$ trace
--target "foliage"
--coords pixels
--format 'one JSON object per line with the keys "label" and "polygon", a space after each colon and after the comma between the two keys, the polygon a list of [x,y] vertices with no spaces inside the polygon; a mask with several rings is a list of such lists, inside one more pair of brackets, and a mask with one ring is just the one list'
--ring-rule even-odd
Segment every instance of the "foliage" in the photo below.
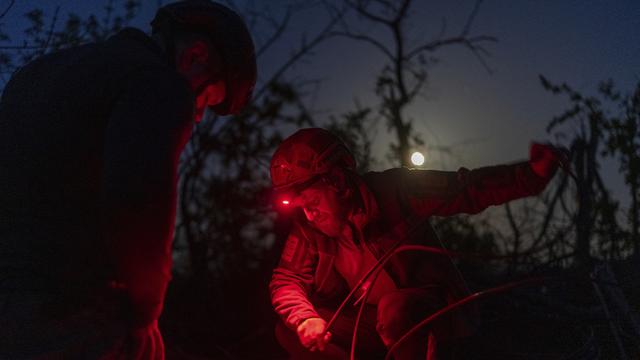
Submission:
{"label": "foliage", "polygon": [[[271,152],[291,129],[322,124],[341,136],[354,152],[361,172],[379,163],[372,153],[373,136],[381,120],[396,137],[390,148],[393,162],[407,166],[409,149],[423,142],[414,127],[415,120],[405,116],[407,108],[416,103],[429,80],[429,69],[437,62],[433,55],[437,50],[450,45],[463,45],[482,62],[487,53],[482,45],[496,41],[492,36],[470,34],[481,1],[477,1],[461,30],[452,36],[441,34],[434,40],[410,44],[406,23],[413,1],[345,0],[335,2],[321,1],[328,13],[326,25],[313,33],[301,34],[299,43],[291,48],[290,55],[268,72],[261,73],[252,106],[239,116],[224,119],[210,114],[195,129],[182,157],[179,187],[180,200],[175,245],[175,276],[169,291],[163,323],[173,347],[186,346],[210,356],[240,354],[247,342],[268,339],[273,320],[265,285],[287,232],[287,221],[272,211],[268,169]],[[456,251],[480,253],[501,253],[511,256],[503,268],[507,276],[574,264],[588,264],[595,258],[611,260],[624,258],[632,253],[639,255],[640,146],[638,124],[640,113],[640,82],[633,93],[623,96],[611,82],[602,83],[598,96],[587,97],[565,84],[555,85],[542,77],[542,85],[552,93],[569,97],[569,110],[551,120],[547,130],[570,148],[575,179],[563,172],[541,198],[503,207],[508,232],[484,221],[471,222],[465,216],[434,220],[447,247]],[[309,108],[308,81],[290,75],[293,68],[312,55],[319,45],[337,36],[370,44],[386,61],[371,87],[378,101],[372,104],[358,104],[350,111],[323,119]],[[24,63],[43,54],[92,41],[102,41],[134,20],[140,6],[140,0],[108,0],[101,16],[67,14],[64,22],[59,22],[59,10],[49,17],[40,8],[27,12],[24,35],[17,40],[0,30],[0,51],[0,74],[11,74]],[[313,8],[317,2],[285,1],[277,10],[248,1],[243,9],[232,2],[226,2],[242,13],[257,39],[257,55],[266,56],[284,42],[290,46],[291,22],[299,12]],[[617,159],[629,191],[631,206],[625,211],[604,186],[600,165],[603,156]],[[460,267],[477,278],[492,276],[483,262],[461,260]],[[371,32],[354,30],[354,23],[388,31],[391,41],[385,42],[372,36]],[[357,15],[357,20],[347,21],[347,12]],[[626,215],[626,225],[619,222],[623,211]],[[10,11],[10,5],[0,19]]]}
{"label": "foliage", "polygon": [[[586,96],[566,84],[556,85],[541,77],[542,84],[548,90],[555,94],[568,96],[571,105],[567,111],[553,118],[547,129],[557,138],[565,142],[571,150],[573,168],[575,173],[574,183],[570,186],[572,193],[563,195],[578,199],[576,209],[563,208],[571,220],[570,225],[575,231],[575,259],[578,263],[587,264],[594,257],[609,259],[619,259],[627,256],[632,252],[638,254],[638,203],[637,164],[640,151],[638,144],[638,125],[637,87],[632,95],[623,96],[617,92],[611,81],[601,83],[597,96]],[[628,226],[624,226],[618,222],[622,209],[618,201],[612,198],[603,178],[600,164],[604,157],[611,157],[616,155],[619,162],[619,168],[629,188],[630,207],[627,212]]]}
{"label": "foliage", "polygon": [[[24,14],[28,25],[23,32],[23,36],[18,41],[22,44],[18,45],[13,42],[12,37],[0,30],[0,43],[12,43],[12,45],[0,46],[0,74],[11,74],[24,64],[37,57],[50,52],[91,42],[101,41],[125,27],[133,20],[138,13],[140,6],[140,0],[120,0],[117,8],[114,0],[108,0],[103,9],[103,17],[93,14],[83,17],[72,12],[67,14],[63,23],[59,24],[59,7],[56,8],[51,18],[47,19],[43,10],[39,8],[35,8]],[[7,8],[0,18],[9,13],[13,4],[13,1]]]}
{"label": "foliage", "polygon": [[[413,119],[407,118],[405,110],[414,103],[428,83],[428,69],[438,61],[432,54],[450,45],[460,45],[465,47],[485,65],[484,60],[488,53],[483,44],[497,41],[494,37],[483,35],[472,35],[471,28],[482,1],[477,1],[461,30],[455,35],[445,36],[445,28],[431,40],[409,41],[410,33],[406,24],[410,17],[413,0],[407,0],[392,2],[381,0],[344,0],[345,4],[364,20],[367,30],[354,30],[352,24],[345,21],[340,22],[341,28],[334,34],[371,45],[379,52],[385,61],[385,65],[377,76],[374,91],[380,102],[373,107],[385,122],[387,130],[396,134],[396,142],[391,144],[389,158],[392,162],[405,166],[410,166],[410,151],[412,147],[423,145],[422,137],[414,131]],[[372,34],[372,29],[381,28],[389,33],[391,41],[385,41]]]}

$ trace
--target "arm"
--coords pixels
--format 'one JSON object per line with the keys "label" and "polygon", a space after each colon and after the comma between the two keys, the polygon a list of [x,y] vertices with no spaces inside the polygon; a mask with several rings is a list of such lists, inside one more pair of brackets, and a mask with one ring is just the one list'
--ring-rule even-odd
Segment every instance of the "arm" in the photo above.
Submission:
{"label": "arm", "polygon": [[425,217],[433,215],[446,216],[461,213],[475,214],[492,205],[498,205],[519,198],[535,195],[541,192],[553,176],[557,167],[557,160],[553,154],[553,149],[534,143],[531,150],[531,160],[515,164],[486,167],[470,170],[463,168],[456,172],[452,172],[421,170],[409,170],[403,169],[402,182],[404,195],[415,212]]}
{"label": "arm", "polygon": [[317,251],[300,229],[300,225],[294,223],[294,227],[286,241],[278,266],[274,269],[271,281],[269,286],[271,294],[272,303],[276,312],[283,320],[288,327],[295,331],[304,319],[320,317],[309,300],[309,295],[313,286],[314,272],[317,259]]}
{"label": "arm", "polygon": [[154,79],[152,74],[138,73],[126,86],[115,104],[105,131],[104,162],[102,192],[102,208],[103,234],[109,247],[116,272],[116,280],[125,290],[131,306],[131,320],[134,327],[144,327],[157,320],[162,310],[164,296],[170,276],[171,264],[171,246],[175,220],[177,168],[180,153],[190,133],[192,112],[192,102],[187,93],[180,91],[180,84],[170,84]]}

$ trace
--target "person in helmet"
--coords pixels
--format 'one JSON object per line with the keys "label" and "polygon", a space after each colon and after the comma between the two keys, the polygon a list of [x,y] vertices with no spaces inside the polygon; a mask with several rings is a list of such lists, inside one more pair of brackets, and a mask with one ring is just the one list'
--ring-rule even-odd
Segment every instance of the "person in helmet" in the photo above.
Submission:
{"label": "person in helmet", "polygon": [[[448,216],[461,213],[475,214],[490,206],[536,194],[543,190],[556,171],[559,158],[555,149],[546,145],[532,143],[529,161],[470,170],[463,168],[456,172],[395,168],[380,172],[356,173],[355,160],[344,143],[329,131],[318,128],[301,129],[283,141],[273,155],[270,168],[272,184],[278,198],[279,206],[294,207],[293,225],[270,283],[272,305],[281,319],[276,328],[276,336],[281,345],[296,359],[344,358],[350,346],[357,308],[348,305],[329,330],[326,325],[336,310],[337,305],[386,251],[398,243],[438,246],[436,235],[428,220],[430,216]],[[402,335],[426,316],[468,294],[463,280],[447,256],[420,252],[402,252],[391,259],[374,283],[369,281],[355,292],[356,298],[366,302],[358,332],[358,354],[365,358],[383,355]],[[400,345],[394,355],[394,359],[449,359],[455,341],[472,333],[476,325],[476,308],[466,307],[441,319],[431,327]],[[368,297],[363,298],[364,288],[370,288]]]}
{"label": "person in helmet", "polygon": [[221,4],[203,0],[187,0],[160,7],[153,21],[151,37],[136,28],[126,28],[105,41],[70,48],[39,57],[16,72],[5,87],[0,104],[0,359],[31,358],[92,359],[96,358],[159,359],[164,357],[163,341],[157,325],[170,276],[172,241],[175,221],[177,168],[180,154],[190,135],[193,124],[201,119],[207,108],[220,115],[237,114],[249,102],[256,79],[255,49],[246,25],[236,13]]}

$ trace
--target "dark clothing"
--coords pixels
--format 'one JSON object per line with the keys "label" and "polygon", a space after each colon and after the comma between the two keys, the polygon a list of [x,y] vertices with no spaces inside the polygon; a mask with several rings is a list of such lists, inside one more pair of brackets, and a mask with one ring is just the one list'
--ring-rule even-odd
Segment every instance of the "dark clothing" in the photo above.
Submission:
{"label": "dark clothing", "polygon": [[[180,153],[190,134],[192,124],[193,96],[185,79],[170,66],[160,47],[141,31],[128,28],[102,43],[85,45],[42,56],[20,69],[5,87],[0,104],[0,275],[0,353],[15,346],[15,355],[26,348],[36,352],[51,350],[42,345],[42,339],[63,337],[56,329],[63,329],[65,319],[76,318],[80,312],[108,314],[102,320],[139,327],[159,317],[171,267],[171,243],[175,218],[177,166]],[[40,333],[41,340],[16,337]],[[51,341],[50,347],[61,346],[67,340]],[[82,341],[82,334],[75,334],[77,341]]]}
{"label": "dark clothing", "polygon": [[[430,216],[447,216],[460,213],[476,213],[492,205],[497,205],[515,199],[539,193],[550,179],[543,179],[534,174],[527,162],[518,164],[481,168],[470,171],[463,168],[457,172],[393,169],[383,172],[369,172],[358,181],[364,216],[360,226],[364,243],[378,259],[400,239],[406,244],[440,246],[434,230],[427,221]],[[270,286],[272,301],[275,309],[289,328],[293,330],[305,319],[318,316],[314,306],[341,300],[348,290],[346,283],[336,271],[334,264],[339,242],[317,231],[303,220],[296,221],[286,243],[278,266],[274,271]],[[384,270],[389,274],[397,289],[423,289],[435,295],[434,303],[444,306],[468,294],[462,278],[448,257],[421,252],[403,252],[393,257],[387,264]],[[473,331],[475,319],[473,308],[466,307],[445,319],[432,331],[439,340],[453,339],[467,335]],[[389,338],[385,340],[388,344],[398,339]],[[378,330],[384,341],[385,335]]]}

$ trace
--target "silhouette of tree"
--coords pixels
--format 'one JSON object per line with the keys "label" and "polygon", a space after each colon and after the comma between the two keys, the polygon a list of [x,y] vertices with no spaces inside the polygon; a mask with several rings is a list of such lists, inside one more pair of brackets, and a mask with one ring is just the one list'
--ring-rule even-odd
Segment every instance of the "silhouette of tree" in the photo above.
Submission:
{"label": "silhouette of tree", "polygon": [[[101,16],[90,14],[84,17],[72,12],[66,14],[66,19],[60,24],[60,8],[56,7],[50,19],[46,18],[44,11],[40,8],[35,8],[24,14],[28,24],[17,44],[11,36],[0,29],[0,44],[6,44],[0,46],[0,73],[5,84],[11,74],[17,70],[22,65],[37,57],[50,52],[90,42],[102,41],[123,28],[129,25],[138,13],[140,8],[140,0],[107,0]],[[13,0],[3,11],[0,15],[0,20],[9,14],[14,4]]]}
{"label": "silhouette of tree", "polygon": [[[423,145],[423,141],[412,125],[414,120],[406,117],[406,109],[412,104],[428,83],[428,69],[437,61],[431,54],[451,45],[460,45],[466,47],[489,70],[484,58],[489,54],[483,44],[497,41],[493,36],[473,35],[471,29],[482,1],[477,1],[461,30],[456,35],[446,36],[446,27],[444,23],[441,32],[432,40],[421,40],[415,43],[411,42],[407,25],[411,12],[412,0],[393,1],[375,0],[343,0],[344,4],[362,18],[367,25],[367,31],[354,30],[348,21],[340,21],[341,28],[334,34],[370,44],[382,55],[386,62],[376,79],[375,92],[380,100],[375,109],[385,121],[387,130],[395,133],[396,143],[390,144],[392,161],[404,166],[411,166],[409,155],[413,145]],[[391,35],[391,42],[386,42],[372,34],[371,27],[380,27]]]}
{"label": "silhouette of tree", "polygon": [[640,81],[631,94],[623,95],[616,90],[612,81],[602,82],[599,92],[608,100],[617,105],[618,113],[607,118],[604,124],[605,136],[607,147],[603,155],[618,156],[619,162],[619,169],[623,175],[625,183],[629,186],[629,197],[631,205],[627,213],[627,221],[630,228],[630,242],[633,249],[633,253],[636,258],[640,257],[640,136]]}
{"label": "silhouette of tree", "polygon": [[[562,201],[564,213],[571,218],[571,226],[575,234],[573,249],[576,262],[581,265],[590,265],[594,256],[607,259],[619,259],[628,256],[631,251],[637,249],[637,227],[638,223],[637,200],[637,171],[634,164],[639,155],[638,151],[637,110],[634,106],[634,94],[623,97],[615,91],[612,82],[601,83],[598,97],[583,95],[566,84],[554,85],[541,76],[543,87],[555,94],[566,94],[572,106],[562,114],[554,118],[547,127],[549,132],[555,131],[554,136],[567,142],[571,151],[575,180],[573,189],[577,207],[571,209]],[[612,156],[617,154],[620,162],[619,166],[629,187],[631,204],[628,214],[629,230],[618,223],[620,211],[619,201],[612,198],[602,177],[600,164],[603,156]],[[612,111],[620,112],[612,115]],[[574,132],[567,133],[567,129]]]}

